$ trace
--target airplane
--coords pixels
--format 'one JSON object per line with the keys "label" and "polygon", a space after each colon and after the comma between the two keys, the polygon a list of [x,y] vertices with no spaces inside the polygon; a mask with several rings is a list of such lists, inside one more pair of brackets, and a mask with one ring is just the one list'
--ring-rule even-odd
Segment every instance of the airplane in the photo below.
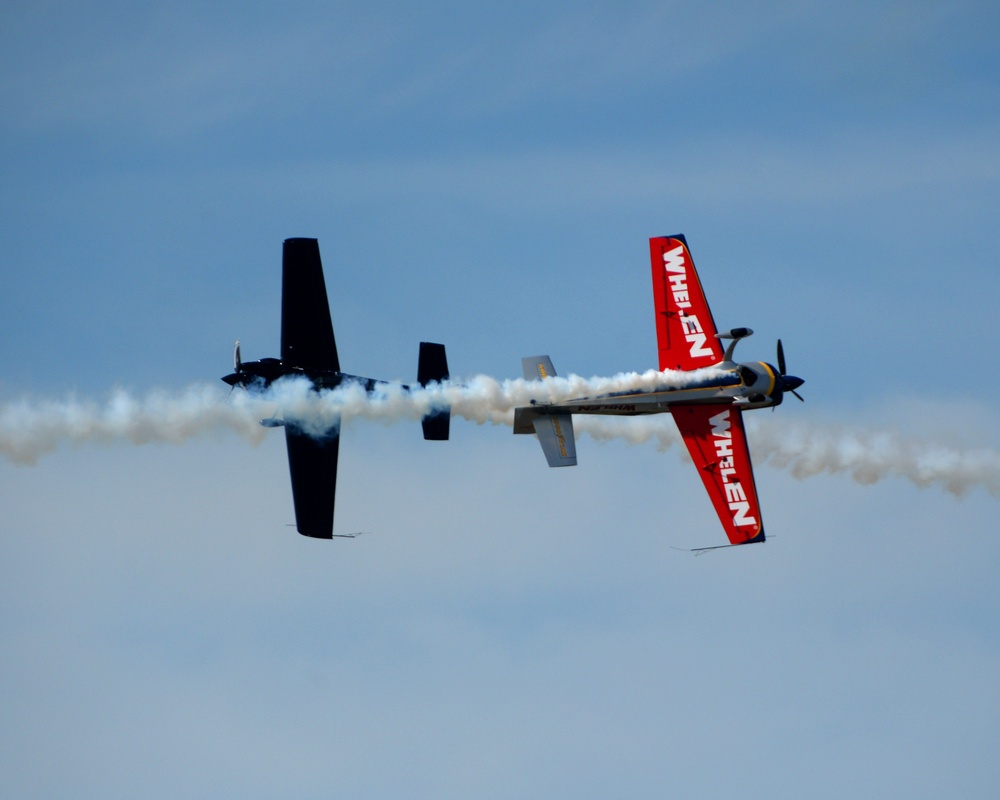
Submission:
{"label": "airplane", "polygon": [[[654,237],[649,240],[660,371],[691,372],[715,366],[709,375],[695,377],[679,386],[662,385],[647,391],[628,391],[551,403],[537,403],[515,409],[514,434],[536,434],[550,467],[574,466],[577,462],[572,416],[576,414],[630,416],[671,412],[729,540],[729,546],[763,542],[765,536],[742,416],[744,410],[780,406],[786,391],[803,400],[796,390],[805,382],[787,373],[782,341],[777,343],[777,366],[764,362],[734,363],[732,354],[738,342],[754,333],[750,328],[735,328],[718,333],[684,235]],[[556,374],[549,356],[522,358],[522,369],[526,380],[543,380]],[[721,340],[730,340],[724,352]]]}
{"label": "airplane", "polygon": [[[234,372],[221,378],[230,386],[263,393],[273,382],[286,377],[306,377],[316,392],[352,383],[359,384],[370,394],[389,382],[343,373],[340,368],[317,239],[291,238],[284,241],[281,313],[281,357],[242,362],[238,339],[234,351]],[[297,529],[304,536],[323,539],[341,538],[346,535],[332,533],[340,435],[339,420],[322,436],[311,435],[292,419],[261,419],[264,427],[284,427]],[[443,344],[420,342],[418,362],[418,381],[421,386],[449,379],[445,348]],[[422,418],[423,435],[426,440],[441,441],[449,439],[450,409],[439,407]]]}

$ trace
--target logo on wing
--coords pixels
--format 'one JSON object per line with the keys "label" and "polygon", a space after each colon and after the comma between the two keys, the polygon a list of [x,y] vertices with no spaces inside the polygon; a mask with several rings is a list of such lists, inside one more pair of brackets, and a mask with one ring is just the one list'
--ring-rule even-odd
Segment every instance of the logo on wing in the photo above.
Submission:
{"label": "logo on wing", "polygon": [[692,308],[688,283],[688,261],[687,251],[683,244],[678,244],[674,249],[663,252],[664,266],[672,298],[673,307],[679,310],[685,339],[688,343],[691,358],[714,357],[714,351],[707,346],[708,338],[696,313],[688,313],[684,310]]}
{"label": "logo on wing", "polygon": [[730,415],[731,411],[727,408],[711,418],[712,434],[715,451],[718,458],[718,466],[726,496],[727,503],[732,514],[734,524],[738,526],[757,526],[757,519],[750,514],[750,503],[739,480],[736,476],[736,470],[733,460],[733,447]]}

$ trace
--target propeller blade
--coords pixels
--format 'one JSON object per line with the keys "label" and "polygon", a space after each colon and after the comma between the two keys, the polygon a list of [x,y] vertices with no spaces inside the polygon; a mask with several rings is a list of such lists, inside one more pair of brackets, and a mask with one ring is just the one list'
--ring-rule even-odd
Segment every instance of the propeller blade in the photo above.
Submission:
{"label": "propeller blade", "polygon": [[798,399],[802,402],[804,402],[804,398],[796,391],[791,389],[791,393]]}
{"label": "propeller blade", "polygon": [[786,374],[786,365],[782,342],[781,342],[780,338],[777,342],[777,357],[779,374],[783,376]]}
{"label": "propeller blade", "polygon": [[234,354],[234,371],[238,373],[241,369],[242,365],[241,359],[240,344],[238,338],[235,343]]}

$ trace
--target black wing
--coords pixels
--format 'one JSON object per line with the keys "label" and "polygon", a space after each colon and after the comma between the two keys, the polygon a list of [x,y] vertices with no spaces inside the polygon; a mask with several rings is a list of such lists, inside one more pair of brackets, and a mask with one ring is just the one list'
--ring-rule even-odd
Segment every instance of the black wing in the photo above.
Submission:
{"label": "black wing", "polygon": [[339,426],[332,428],[329,433],[321,438],[315,438],[286,423],[285,432],[297,530],[302,534],[311,537],[329,539],[333,538],[333,524],[339,445]]}
{"label": "black wing", "polygon": [[294,238],[285,240],[283,247],[283,261],[281,359],[286,365],[319,370],[340,371],[318,244],[316,239]]}

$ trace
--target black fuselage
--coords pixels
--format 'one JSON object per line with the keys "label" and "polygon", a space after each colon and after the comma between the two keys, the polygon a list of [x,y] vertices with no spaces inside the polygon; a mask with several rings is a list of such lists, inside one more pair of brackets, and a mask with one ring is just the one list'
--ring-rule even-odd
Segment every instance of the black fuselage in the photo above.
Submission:
{"label": "black fuselage", "polygon": [[346,382],[361,384],[367,392],[373,391],[382,381],[332,370],[312,369],[287,365],[279,358],[265,358],[260,360],[241,363],[237,371],[222,377],[222,380],[231,386],[241,386],[249,390],[264,390],[277,380],[287,377],[303,377],[308,379],[317,391],[334,389]]}

